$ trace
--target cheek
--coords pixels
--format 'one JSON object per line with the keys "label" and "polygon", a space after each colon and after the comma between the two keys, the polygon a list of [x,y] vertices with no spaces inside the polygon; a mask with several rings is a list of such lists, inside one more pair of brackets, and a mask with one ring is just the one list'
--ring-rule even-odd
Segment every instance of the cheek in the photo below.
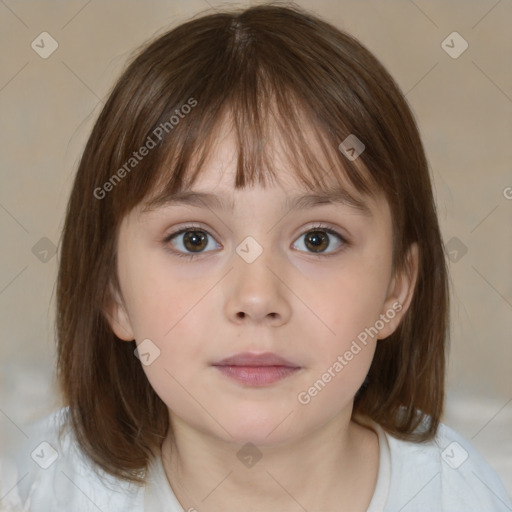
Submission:
{"label": "cheek", "polygon": [[[196,406],[190,395],[197,385],[198,373],[207,368],[208,356],[208,347],[215,346],[216,341],[208,338],[212,333],[208,320],[213,315],[212,306],[207,297],[202,298],[210,287],[205,284],[195,283],[175,275],[167,276],[169,280],[155,270],[145,272],[144,277],[133,286],[137,293],[132,303],[134,307],[132,313],[133,323],[137,344],[149,338],[156,348],[152,349],[158,354],[150,365],[143,365],[143,369],[152,387],[169,408],[175,411],[195,411]],[[167,285],[168,281],[174,285]]]}
{"label": "cheek", "polygon": [[372,361],[381,325],[377,324],[386,298],[391,268],[391,259],[385,250],[380,253],[376,250],[363,253],[356,253],[346,258],[336,271],[329,269],[328,278],[317,276],[320,286],[309,289],[308,303],[321,321],[315,321],[316,338],[316,353],[310,381],[306,386],[312,386],[312,394],[318,393],[317,406],[351,399],[365,378]]}
{"label": "cheek", "polygon": [[[154,364],[144,367],[149,379],[169,379],[169,373],[178,376],[186,373],[186,367],[205,361],[205,349],[216,341],[207,338],[212,336],[211,319],[214,314],[212,308],[215,304],[211,303],[207,292],[217,282],[212,278],[205,275],[183,276],[176,265],[171,265],[165,254],[145,254],[143,259],[135,252],[121,262],[119,272],[126,286],[123,291],[128,307],[131,324],[138,344],[148,338],[157,348],[160,353]],[[142,266],[138,261],[145,261]]]}
{"label": "cheek", "polygon": [[308,305],[318,319],[317,326],[318,331],[328,346],[342,350],[350,341],[367,328],[373,326],[378,319],[387,296],[391,267],[391,261],[385,254],[383,257],[362,255],[358,252],[348,257],[336,268],[330,268],[324,275],[316,275],[318,286],[302,289],[302,296],[306,296]]}
{"label": "cheek", "polygon": [[119,273],[128,310],[131,324],[137,340],[148,338],[156,340],[166,340],[173,337],[173,333],[182,323],[187,321],[187,317],[201,297],[205,292],[206,285],[204,279],[189,279],[182,276],[176,266],[170,263],[169,259],[163,251],[140,251],[134,243],[134,250],[129,253],[125,250],[119,258]]}
{"label": "cheek", "polygon": [[[347,273],[341,273],[324,288],[322,293],[316,292],[316,302],[324,325],[317,323],[314,364],[311,368],[300,392],[297,396],[297,401],[307,414],[326,419],[334,416],[338,411],[352,400],[365,378],[372,362],[376,346],[378,332],[375,328],[385,296],[385,285],[368,273],[355,271]],[[317,335],[321,330],[323,335]]]}

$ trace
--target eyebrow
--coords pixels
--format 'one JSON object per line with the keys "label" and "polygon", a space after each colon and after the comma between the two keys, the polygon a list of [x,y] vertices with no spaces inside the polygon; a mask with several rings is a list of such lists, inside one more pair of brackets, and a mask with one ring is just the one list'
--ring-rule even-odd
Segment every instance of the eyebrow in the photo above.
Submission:
{"label": "eyebrow", "polygon": [[[363,215],[370,217],[372,216],[369,206],[363,201],[352,196],[342,189],[337,189],[332,191],[326,192],[309,193],[297,196],[287,198],[283,207],[284,210],[294,211],[311,208],[324,205],[339,204],[350,207],[354,209]],[[177,205],[186,205],[202,208],[206,207],[212,209],[224,211],[234,211],[234,199],[228,201],[227,198],[206,192],[192,191],[183,191],[172,194],[163,194],[148,202],[142,210],[144,212],[163,207]]]}

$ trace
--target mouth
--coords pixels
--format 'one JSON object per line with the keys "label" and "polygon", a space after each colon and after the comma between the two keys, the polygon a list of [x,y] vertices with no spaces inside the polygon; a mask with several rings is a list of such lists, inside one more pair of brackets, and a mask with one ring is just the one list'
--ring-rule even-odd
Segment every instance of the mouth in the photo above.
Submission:
{"label": "mouth", "polygon": [[211,365],[218,369],[224,375],[244,385],[256,387],[270,385],[288,377],[298,372],[302,367],[281,357],[272,353],[257,354],[245,353],[241,353]]}

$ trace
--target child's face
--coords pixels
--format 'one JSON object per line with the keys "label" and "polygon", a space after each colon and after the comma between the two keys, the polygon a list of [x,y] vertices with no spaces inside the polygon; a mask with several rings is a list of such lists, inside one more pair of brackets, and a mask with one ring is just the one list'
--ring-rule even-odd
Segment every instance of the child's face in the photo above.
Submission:
{"label": "child's face", "polygon": [[[236,444],[250,441],[260,445],[296,439],[313,431],[335,417],[348,422],[354,398],[368,371],[377,344],[394,331],[409,303],[408,295],[414,284],[404,275],[392,279],[392,221],[386,199],[365,200],[370,216],[344,204],[328,204],[289,212],[284,201],[297,195],[310,193],[294,181],[288,168],[276,157],[280,185],[237,190],[233,188],[236,159],[233,139],[225,137],[192,189],[234,199],[234,211],[186,205],[170,205],[142,214],[140,206],[125,217],[120,228],[118,247],[118,275],[125,306],[112,306],[112,326],[117,336],[125,340],[152,341],[142,346],[143,360],[152,363],[142,366],[154,390],[167,405],[173,420]],[[225,358],[244,352],[258,353],[271,352],[301,367],[282,379],[259,386],[234,379],[214,365]],[[165,237],[190,223],[203,232],[206,240],[194,239],[192,233],[179,235],[165,244]],[[320,221],[347,238],[351,244],[344,247],[337,237],[323,231],[319,238],[310,233]],[[171,250],[192,254],[195,248],[200,254],[192,258],[176,256]],[[251,262],[260,246],[263,252]],[[267,369],[267,377],[276,375]],[[321,252],[314,252],[317,243]]]}

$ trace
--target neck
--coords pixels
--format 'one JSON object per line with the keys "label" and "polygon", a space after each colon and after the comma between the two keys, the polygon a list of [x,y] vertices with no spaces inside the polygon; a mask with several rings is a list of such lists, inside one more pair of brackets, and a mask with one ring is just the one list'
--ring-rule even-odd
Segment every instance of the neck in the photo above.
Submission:
{"label": "neck", "polygon": [[365,511],[370,503],[376,483],[378,471],[378,437],[372,430],[341,416],[334,418],[320,428],[306,436],[285,444],[243,448],[241,444],[232,443],[193,429],[176,418],[172,417],[172,437],[168,435],[162,446],[163,463],[168,479],[172,484],[173,491],[185,510],[194,509],[207,512],[228,512],[242,509],[248,512],[315,510],[336,511],[342,510]]}

